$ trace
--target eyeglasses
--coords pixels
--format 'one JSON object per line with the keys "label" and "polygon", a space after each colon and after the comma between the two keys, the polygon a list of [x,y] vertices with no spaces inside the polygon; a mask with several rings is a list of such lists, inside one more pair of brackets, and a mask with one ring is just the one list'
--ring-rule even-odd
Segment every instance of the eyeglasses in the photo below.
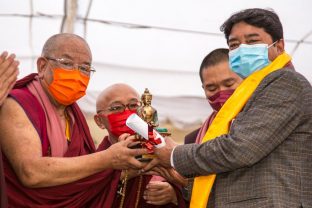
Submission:
{"label": "eyeglasses", "polygon": [[93,73],[97,71],[91,66],[86,64],[75,64],[72,60],[64,58],[60,58],[44,57],[48,60],[50,60],[56,62],[58,64],[63,68],[69,70],[73,70],[78,69],[81,73],[86,75],[88,76],[92,76]]}
{"label": "eyeglasses", "polygon": [[107,110],[112,113],[120,113],[124,112],[127,107],[130,110],[136,110],[141,106],[141,102],[137,101],[138,102],[133,102],[126,105],[122,104],[115,104],[109,107]]}

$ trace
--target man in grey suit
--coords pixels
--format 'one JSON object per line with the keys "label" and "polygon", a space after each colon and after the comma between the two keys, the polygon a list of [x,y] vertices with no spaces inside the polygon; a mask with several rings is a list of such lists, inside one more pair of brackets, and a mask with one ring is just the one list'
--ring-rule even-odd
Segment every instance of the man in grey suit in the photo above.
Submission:
{"label": "man in grey suit", "polygon": [[[231,208],[246,207],[281,207],[285,208],[304,207],[312,207],[312,89],[310,83],[301,75],[294,70],[290,62],[281,69],[268,74],[259,84],[243,108],[232,123],[229,132],[214,139],[201,144],[176,145],[171,140],[167,140],[167,145],[163,148],[155,149],[156,158],[144,169],[147,170],[156,164],[160,164],[165,167],[174,167],[178,173],[186,177],[202,176],[216,173],[216,178],[213,189],[208,201],[207,207],[227,207]],[[230,64],[233,71],[245,78],[267,66],[284,53],[283,27],[278,17],[273,11],[262,9],[247,9],[234,14],[222,25],[221,29],[224,33],[230,50]]]}

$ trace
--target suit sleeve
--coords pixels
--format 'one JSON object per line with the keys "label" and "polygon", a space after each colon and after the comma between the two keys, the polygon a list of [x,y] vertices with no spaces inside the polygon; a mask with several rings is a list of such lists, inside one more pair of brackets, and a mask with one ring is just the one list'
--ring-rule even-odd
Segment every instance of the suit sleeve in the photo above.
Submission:
{"label": "suit sleeve", "polygon": [[303,89],[300,77],[296,76],[294,72],[284,71],[274,75],[273,78],[269,76],[259,86],[243,110],[232,123],[229,134],[224,135],[200,145],[196,144],[183,145],[176,147],[173,156],[174,165],[178,172],[183,175],[189,177],[219,173],[230,171],[244,167],[253,165],[269,154],[285,140],[300,123],[303,112],[300,105],[300,101]]}

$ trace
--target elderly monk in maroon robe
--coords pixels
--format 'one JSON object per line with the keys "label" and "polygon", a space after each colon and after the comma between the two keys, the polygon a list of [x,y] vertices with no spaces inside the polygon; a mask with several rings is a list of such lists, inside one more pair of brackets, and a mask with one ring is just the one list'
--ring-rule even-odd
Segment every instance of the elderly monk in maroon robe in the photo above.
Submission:
{"label": "elderly monk in maroon robe", "polygon": [[[15,54],[10,54],[10,56],[7,52],[3,52],[0,56],[0,109],[1,107],[3,102],[6,98],[9,92],[10,92],[14,85],[16,80],[17,80],[17,76],[19,72],[18,68],[19,62],[15,60]],[[1,144],[0,147],[0,207],[7,207],[7,200],[5,184],[3,170],[2,156],[1,149]]]}
{"label": "elderly monk in maroon robe", "polygon": [[[139,176],[139,171],[132,169],[123,170],[121,174],[122,182],[119,186],[119,194],[116,194],[113,207],[126,207],[130,208],[143,207],[184,207],[184,201],[182,196],[180,187],[170,183],[153,179],[159,179],[159,177],[144,175]],[[131,135],[135,133],[126,126],[126,120],[131,114],[136,113],[137,109],[140,105],[139,96],[137,92],[131,87],[125,84],[114,84],[102,91],[97,100],[96,109],[97,114],[93,117],[99,127],[108,131],[108,136],[104,136],[103,143],[107,143],[114,144],[118,142],[118,138],[121,140],[127,137],[127,135]],[[147,186],[153,187],[152,198],[142,197]],[[155,184],[155,187],[148,183],[153,180],[152,184]],[[124,136],[120,137],[121,133]]]}
{"label": "elderly monk in maroon robe", "polygon": [[85,119],[75,101],[84,95],[93,71],[91,65],[92,57],[88,44],[79,36],[72,34],[57,34],[48,39],[43,48],[41,57],[37,58],[37,66],[38,74],[32,74],[18,81],[9,96],[4,102],[0,111],[0,140],[3,152],[3,157],[6,186],[9,207],[112,207],[120,178],[120,172],[114,169],[142,168],[143,164],[136,160],[135,157],[147,153],[146,149],[130,149],[132,141],[128,140],[111,145],[104,142],[100,149],[96,151]]}

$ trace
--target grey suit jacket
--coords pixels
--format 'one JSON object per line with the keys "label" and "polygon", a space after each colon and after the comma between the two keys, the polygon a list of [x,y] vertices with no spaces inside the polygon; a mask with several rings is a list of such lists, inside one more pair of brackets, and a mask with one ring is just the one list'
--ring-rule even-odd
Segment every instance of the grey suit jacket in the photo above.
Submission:
{"label": "grey suit jacket", "polygon": [[276,207],[283,208],[312,207],[312,89],[310,83],[301,75],[294,71],[287,69],[282,69],[268,75],[260,84],[244,108],[231,125],[229,134],[224,135],[200,145],[196,144],[183,145],[176,147],[173,153],[174,166],[178,172],[187,177],[192,177],[200,175],[217,174],[213,192],[210,197],[209,207],[247,208]]}

